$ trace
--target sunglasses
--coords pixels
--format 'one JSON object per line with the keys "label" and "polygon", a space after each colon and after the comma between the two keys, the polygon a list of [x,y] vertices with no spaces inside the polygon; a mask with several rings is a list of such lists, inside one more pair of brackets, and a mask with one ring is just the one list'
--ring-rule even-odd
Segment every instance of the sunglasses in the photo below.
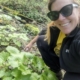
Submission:
{"label": "sunglasses", "polygon": [[73,10],[73,7],[76,7],[77,9],[78,5],[76,4],[70,4],[65,6],[59,11],[50,11],[47,15],[52,21],[56,21],[59,17],[60,12],[64,17],[67,17],[71,15]]}

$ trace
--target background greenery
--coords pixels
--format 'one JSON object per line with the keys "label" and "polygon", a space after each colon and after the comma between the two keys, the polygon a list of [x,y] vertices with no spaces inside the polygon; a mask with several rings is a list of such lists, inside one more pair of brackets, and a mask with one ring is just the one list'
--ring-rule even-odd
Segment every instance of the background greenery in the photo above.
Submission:
{"label": "background greenery", "polygon": [[[50,71],[48,67],[46,66],[41,57],[39,53],[38,55],[38,51],[37,48],[36,48],[35,52],[33,48],[33,53],[29,52],[25,52],[23,49],[25,44],[27,44],[31,39],[31,38],[39,33],[39,29],[38,24],[43,25],[41,24],[46,24],[47,21],[48,23],[48,18],[46,17],[47,7],[46,9],[47,1],[45,0],[0,0],[0,80],[57,80],[56,74],[54,72]],[[35,47],[37,46],[33,46]],[[21,16],[18,16],[19,15]]]}
{"label": "background greenery", "polygon": [[14,10],[16,10],[20,13],[28,17],[29,18],[36,20],[38,22],[39,22],[43,23],[47,21],[49,19],[46,17],[47,9],[47,0],[3,0],[5,1],[1,0],[0,1],[1,4],[6,6]]}

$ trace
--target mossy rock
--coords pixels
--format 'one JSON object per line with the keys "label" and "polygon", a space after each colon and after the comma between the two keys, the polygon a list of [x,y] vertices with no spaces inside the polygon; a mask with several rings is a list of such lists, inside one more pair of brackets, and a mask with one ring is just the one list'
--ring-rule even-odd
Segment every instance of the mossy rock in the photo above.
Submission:
{"label": "mossy rock", "polygon": [[39,31],[38,27],[32,24],[26,24],[25,27],[27,30],[29,34],[33,35],[37,35],[39,32]]}

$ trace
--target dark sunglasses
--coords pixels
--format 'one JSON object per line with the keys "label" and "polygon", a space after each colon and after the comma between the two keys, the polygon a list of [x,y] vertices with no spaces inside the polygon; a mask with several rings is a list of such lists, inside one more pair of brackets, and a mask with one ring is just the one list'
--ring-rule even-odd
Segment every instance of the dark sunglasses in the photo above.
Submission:
{"label": "dark sunglasses", "polygon": [[73,10],[73,7],[78,7],[78,5],[76,4],[70,4],[65,6],[59,11],[51,11],[46,15],[53,21],[54,21],[58,19],[59,17],[60,12],[64,17],[67,17],[71,15]]}

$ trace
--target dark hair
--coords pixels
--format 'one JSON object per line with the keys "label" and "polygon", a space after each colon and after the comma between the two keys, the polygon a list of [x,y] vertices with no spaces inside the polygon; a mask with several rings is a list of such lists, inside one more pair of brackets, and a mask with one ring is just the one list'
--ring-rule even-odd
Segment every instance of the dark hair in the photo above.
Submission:
{"label": "dark hair", "polygon": [[51,11],[51,9],[52,3],[56,1],[57,0],[49,0],[48,7],[49,11]]}

